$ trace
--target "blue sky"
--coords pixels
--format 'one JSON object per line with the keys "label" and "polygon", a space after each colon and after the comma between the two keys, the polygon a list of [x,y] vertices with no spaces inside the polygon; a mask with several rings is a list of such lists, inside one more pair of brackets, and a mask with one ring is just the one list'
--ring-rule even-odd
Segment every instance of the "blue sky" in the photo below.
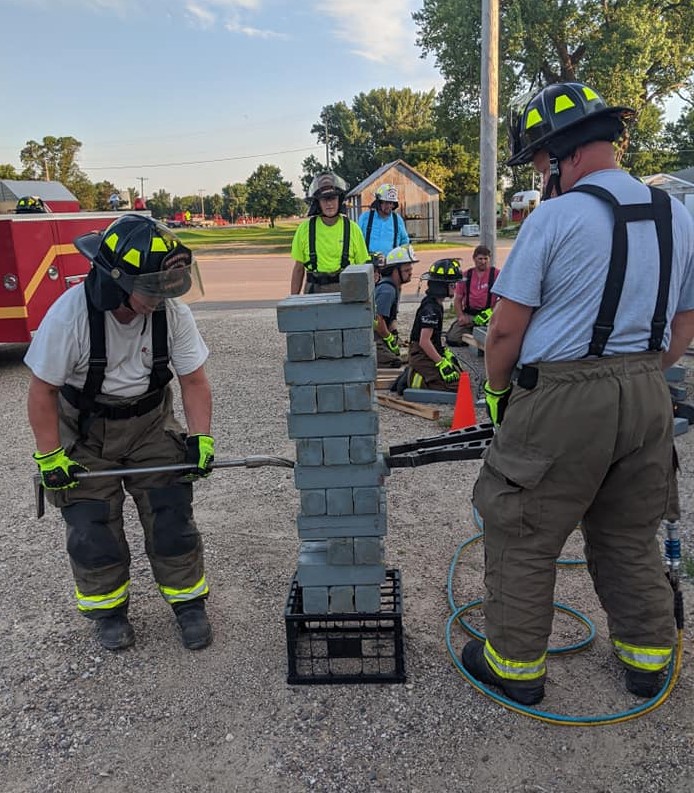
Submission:
{"label": "blue sky", "polygon": [[71,135],[83,142],[79,164],[93,182],[108,179],[122,189],[139,185],[142,176],[146,195],[162,188],[176,195],[220,192],[224,184],[245,180],[260,163],[277,164],[298,193],[301,160],[312,153],[323,160],[324,149],[309,132],[322,107],[379,87],[440,88],[441,80],[431,61],[421,60],[411,13],[422,4],[419,0],[203,0],[0,0],[2,132],[0,139],[0,162],[19,166],[19,152],[28,139]]}

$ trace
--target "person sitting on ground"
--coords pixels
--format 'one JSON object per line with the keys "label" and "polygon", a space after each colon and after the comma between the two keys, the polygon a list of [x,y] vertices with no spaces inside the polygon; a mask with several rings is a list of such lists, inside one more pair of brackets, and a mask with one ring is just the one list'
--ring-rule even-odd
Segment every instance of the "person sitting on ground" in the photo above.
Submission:
{"label": "person sitting on ground", "polygon": [[454,295],[454,307],[456,314],[456,318],[446,333],[447,345],[464,346],[463,334],[472,332],[473,326],[486,326],[490,320],[493,306],[500,299],[490,291],[498,274],[497,268],[490,266],[491,258],[491,251],[486,247],[481,245],[476,247],[473,253],[473,259],[474,267],[468,269],[465,273],[462,280],[456,284]]}
{"label": "person sitting on ground", "polygon": [[306,273],[305,293],[340,292],[340,272],[350,264],[362,264],[371,261],[359,226],[344,215],[344,201],[348,187],[342,178],[330,171],[316,175],[309,189],[309,217],[298,226],[293,239],[291,253],[295,262],[291,277],[290,294],[300,294]]}
{"label": "person sitting on ground", "polygon": [[395,247],[385,258],[384,263],[376,266],[380,272],[380,279],[375,287],[374,298],[376,313],[374,324],[374,337],[376,345],[378,367],[399,368],[402,364],[397,336],[393,331],[398,312],[401,287],[412,280],[413,266],[418,261],[412,246]]}
{"label": "person sitting on ground", "polygon": [[386,254],[394,248],[408,245],[410,241],[403,219],[396,211],[399,205],[398,200],[398,190],[394,185],[386,183],[379,186],[374,194],[374,199],[369,209],[362,213],[358,220],[358,224],[363,234],[369,252]]}
{"label": "person sitting on ground", "polygon": [[408,386],[412,388],[422,388],[445,391],[456,391],[460,374],[460,365],[450,349],[442,344],[442,332],[444,309],[443,304],[445,299],[451,296],[455,285],[462,277],[458,260],[446,258],[435,261],[421,279],[428,281],[426,294],[417,311],[410,339]]}

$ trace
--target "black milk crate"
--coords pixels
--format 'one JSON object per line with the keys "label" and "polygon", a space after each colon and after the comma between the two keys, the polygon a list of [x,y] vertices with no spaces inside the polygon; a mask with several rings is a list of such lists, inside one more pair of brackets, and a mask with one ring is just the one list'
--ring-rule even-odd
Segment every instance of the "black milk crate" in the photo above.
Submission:
{"label": "black milk crate", "polygon": [[386,570],[386,580],[381,586],[381,609],[375,613],[303,614],[302,591],[295,576],[292,581],[285,609],[285,619],[288,659],[287,683],[292,684],[374,683],[403,683],[406,679],[404,658],[401,580],[399,570]]}

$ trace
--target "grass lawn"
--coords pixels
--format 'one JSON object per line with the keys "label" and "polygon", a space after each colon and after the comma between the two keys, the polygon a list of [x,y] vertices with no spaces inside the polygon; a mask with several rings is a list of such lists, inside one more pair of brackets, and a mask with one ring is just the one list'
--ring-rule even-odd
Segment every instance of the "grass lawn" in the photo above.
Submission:
{"label": "grass lawn", "polygon": [[[230,226],[204,229],[200,228],[175,229],[174,232],[184,244],[200,253],[215,255],[232,254],[261,254],[265,253],[282,254],[289,254],[293,237],[297,226],[303,219],[278,221],[273,229],[264,225]],[[414,243],[415,250],[427,250],[451,247],[451,243]]]}

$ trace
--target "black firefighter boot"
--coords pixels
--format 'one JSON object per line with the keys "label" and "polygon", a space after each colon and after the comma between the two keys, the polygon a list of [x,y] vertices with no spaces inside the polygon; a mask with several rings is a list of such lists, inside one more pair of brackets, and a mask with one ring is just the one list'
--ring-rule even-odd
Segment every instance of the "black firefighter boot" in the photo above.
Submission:
{"label": "black firefighter boot", "polygon": [[462,653],[462,663],[466,670],[479,681],[487,685],[492,685],[501,689],[505,696],[525,706],[531,706],[540,702],[544,696],[544,677],[537,680],[522,682],[505,679],[497,675],[488,664],[484,655],[484,642],[475,639],[468,642],[464,647]]}
{"label": "black firefighter boot", "polygon": [[127,617],[127,606],[109,610],[102,614],[94,615],[96,638],[105,649],[116,651],[124,649],[133,645],[135,641],[134,631]]}
{"label": "black firefighter boot", "polygon": [[206,614],[204,598],[175,605],[173,608],[181,634],[182,642],[187,649],[194,650],[202,649],[208,646],[212,640],[212,629]]}

